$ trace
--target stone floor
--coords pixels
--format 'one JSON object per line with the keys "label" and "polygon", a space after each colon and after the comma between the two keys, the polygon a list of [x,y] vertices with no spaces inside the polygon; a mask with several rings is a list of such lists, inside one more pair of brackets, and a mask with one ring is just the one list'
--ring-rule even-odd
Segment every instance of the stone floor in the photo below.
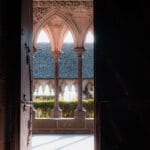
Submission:
{"label": "stone floor", "polygon": [[94,137],[91,133],[90,135],[88,134],[34,134],[32,138],[32,150],[86,150],[94,150]]}

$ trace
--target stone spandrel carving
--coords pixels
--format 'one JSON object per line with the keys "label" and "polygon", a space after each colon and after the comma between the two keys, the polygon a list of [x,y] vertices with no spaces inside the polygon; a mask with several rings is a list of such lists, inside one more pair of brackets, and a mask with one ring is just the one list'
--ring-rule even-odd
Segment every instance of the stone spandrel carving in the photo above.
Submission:
{"label": "stone spandrel carving", "polygon": [[49,12],[49,8],[45,8],[37,7],[38,8],[34,8],[33,11],[33,23],[35,24],[39,22],[37,21],[40,21],[44,15],[45,15]]}
{"label": "stone spandrel carving", "polygon": [[66,12],[66,10],[73,13],[73,9],[74,10],[80,7],[81,7],[85,9],[90,13],[92,13],[93,5],[93,1],[33,1],[33,20],[34,18],[33,23],[35,24],[39,22],[47,13],[53,9],[59,9],[64,12]]}
{"label": "stone spandrel carving", "polygon": [[44,8],[49,8],[53,7],[51,8],[55,7],[64,8],[65,6],[65,10],[67,7],[67,9],[71,8],[70,9],[75,7],[79,7],[81,5],[85,7],[87,9],[92,9],[93,5],[93,1],[33,1],[33,8],[41,7]]}

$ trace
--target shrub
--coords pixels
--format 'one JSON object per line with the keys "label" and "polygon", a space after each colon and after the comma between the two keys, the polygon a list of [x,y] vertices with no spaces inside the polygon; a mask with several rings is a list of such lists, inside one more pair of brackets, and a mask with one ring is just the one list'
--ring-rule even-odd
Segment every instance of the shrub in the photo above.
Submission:
{"label": "shrub", "polygon": [[53,100],[54,98],[54,96],[46,96],[40,95],[38,96],[34,96],[34,100]]}
{"label": "shrub", "polygon": [[[34,104],[34,106],[36,110],[36,117],[40,117],[39,118],[43,117],[50,118],[51,116],[51,109],[53,108],[54,104],[54,100],[37,100],[33,102]],[[74,117],[74,110],[76,109],[77,105],[77,101],[73,100],[75,101],[64,101],[60,100],[59,103],[59,105],[63,112],[63,117]],[[93,99],[89,99],[87,100],[83,100],[83,106],[86,110],[86,117],[89,118],[95,117],[94,116],[94,103]]]}

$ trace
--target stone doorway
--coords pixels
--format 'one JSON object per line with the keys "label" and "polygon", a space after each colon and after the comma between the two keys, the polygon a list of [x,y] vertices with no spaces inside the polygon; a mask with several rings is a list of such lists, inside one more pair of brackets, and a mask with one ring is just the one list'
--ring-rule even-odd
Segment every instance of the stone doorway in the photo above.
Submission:
{"label": "stone doorway", "polygon": [[[84,105],[83,98],[94,99],[94,78],[93,74],[94,70],[93,66],[93,43],[89,50],[92,50],[92,54],[88,53],[89,49],[89,45],[84,43],[90,40],[91,33],[93,36],[93,1],[60,1],[54,1],[52,0],[48,1],[33,1],[33,34],[34,52],[33,50],[34,59],[39,58],[33,61],[36,68],[35,69],[33,83],[34,98],[42,97],[42,93],[44,96],[44,98],[48,97],[53,97],[54,100],[53,109],[48,109],[51,115],[51,118],[39,119],[33,117],[33,133],[88,133],[93,134],[94,130],[94,118],[86,118],[87,112],[82,105]],[[72,109],[73,115],[69,118],[64,118],[65,114],[64,109],[61,108],[60,98],[66,99],[65,94],[69,100],[72,97],[74,97],[76,101],[76,106]],[[67,33],[71,34],[73,43],[71,47],[69,47],[69,52],[68,56],[64,55],[66,48],[64,44],[66,38]],[[46,45],[40,47],[37,43],[39,39],[38,37],[41,31],[47,35],[48,48]],[[61,66],[65,57],[69,58],[74,60],[73,66],[66,66],[67,59],[63,66]],[[46,61],[52,62],[49,65],[41,62]],[[43,52],[44,59],[39,63],[42,54]],[[71,68],[65,71],[65,67]],[[73,59],[70,57],[73,52]],[[93,108],[94,106],[94,101],[92,102]],[[48,68],[44,70],[44,66],[45,68],[48,66]],[[48,58],[47,57],[48,55],[52,55]],[[93,109],[93,117],[94,115],[94,108]],[[74,92],[73,96],[70,94]]]}

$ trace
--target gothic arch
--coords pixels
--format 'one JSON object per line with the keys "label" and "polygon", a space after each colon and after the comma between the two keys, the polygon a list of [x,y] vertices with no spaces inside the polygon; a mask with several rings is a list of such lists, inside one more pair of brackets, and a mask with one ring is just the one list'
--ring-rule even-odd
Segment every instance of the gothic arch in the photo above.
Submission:
{"label": "gothic arch", "polygon": [[74,23],[73,22],[70,16],[66,15],[61,11],[59,10],[53,9],[53,10],[47,13],[34,27],[33,32],[33,43],[36,48],[36,40],[38,35],[42,28],[44,28],[44,27],[48,21],[54,17],[55,16],[57,16],[61,18],[64,22],[72,34],[74,40],[74,44],[76,48],[77,42],[77,38],[79,33],[78,29]]}
{"label": "gothic arch", "polygon": [[93,24],[93,22],[91,22],[87,27],[84,34],[84,39],[83,37],[84,41],[84,45],[85,44],[86,36],[89,31],[93,34],[94,37]]}

